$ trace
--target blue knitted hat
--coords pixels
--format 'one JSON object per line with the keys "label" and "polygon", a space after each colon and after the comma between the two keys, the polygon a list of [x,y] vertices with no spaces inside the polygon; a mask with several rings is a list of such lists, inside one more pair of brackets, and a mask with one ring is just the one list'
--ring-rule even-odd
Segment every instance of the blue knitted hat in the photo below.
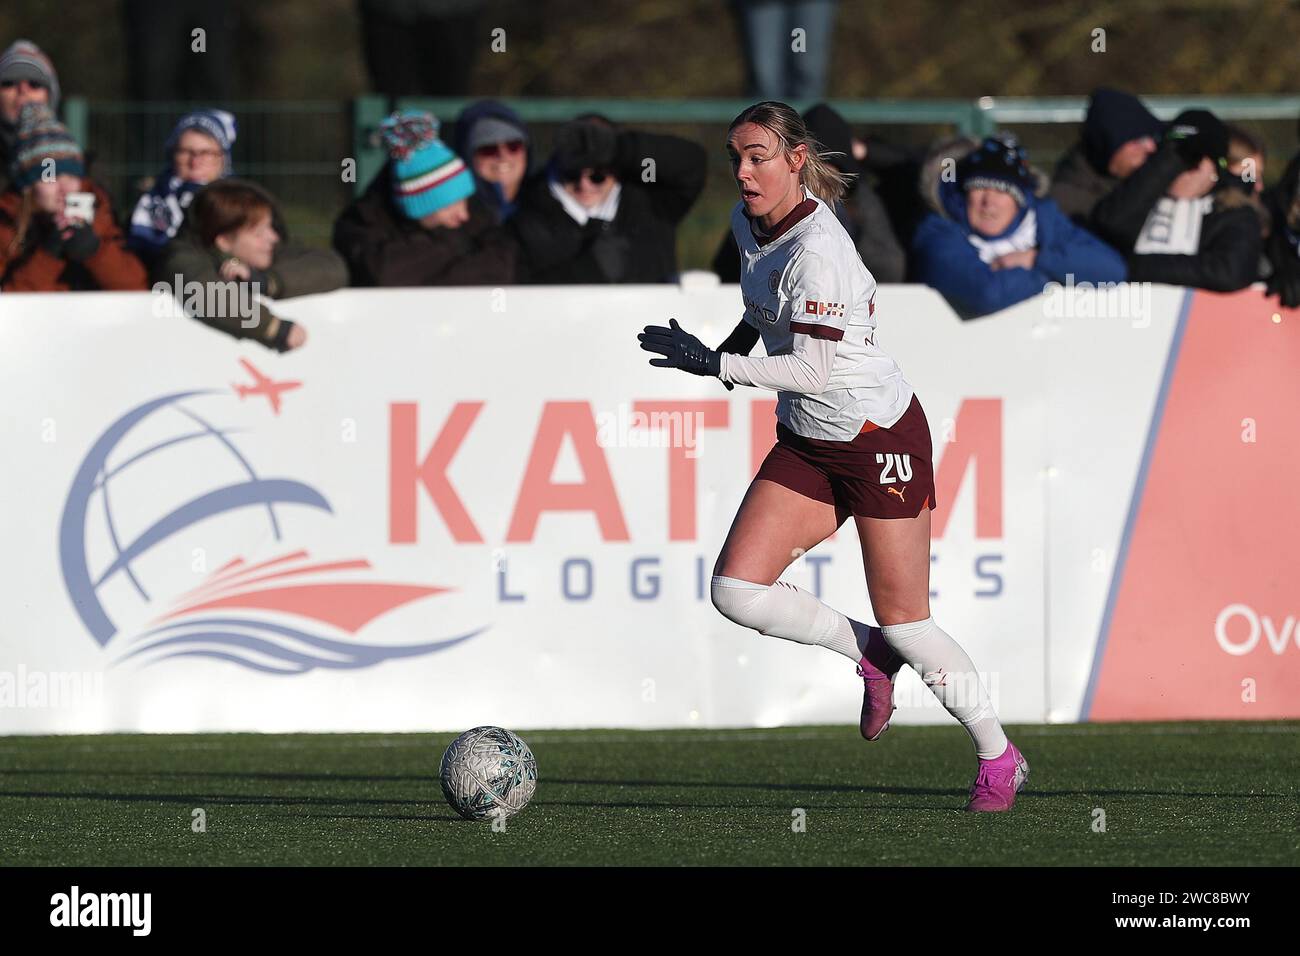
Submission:
{"label": "blue knitted hat", "polygon": [[193,129],[206,134],[217,142],[224,154],[224,175],[229,176],[232,172],[231,152],[237,136],[237,125],[235,116],[228,111],[217,109],[201,109],[186,114],[179,120],[166,141],[165,152],[170,159],[184,131]]}
{"label": "blue knitted hat", "polygon": [[391,158],[394,200],[407,218],[418,219],[470,196],[475,188],[472,175],[460,158],[437,137],[439,122],[428,112],[407,110],[394,113],[381,124],[380,134]]}
{"label": "blue knitted hat", "polygon": [[967,155],[957,164],[957,182],[963,193],[976,189],[992,189],[1005,192],[1012,196],[1020,207],[1025,207],[1028,195],[1033,193],[1034,179],[1028,165],[1026,153],[1014,138],[1007,134],[985,138],[978,148]]}

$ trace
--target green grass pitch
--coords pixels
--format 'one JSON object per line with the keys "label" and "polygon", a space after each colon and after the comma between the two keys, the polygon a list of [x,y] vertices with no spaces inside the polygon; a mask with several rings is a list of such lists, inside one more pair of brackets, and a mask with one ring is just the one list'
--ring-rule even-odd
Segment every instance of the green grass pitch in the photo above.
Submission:
{"label": "green grass pitch", "polygon": [[[1009,814],[973,815],[959,812],[976,766],[967,735],[958,727],[893,727],[878,743],[866,744],[851,727],[710,731],[518,731],[538,755],[540,784],[531,805],[498,833],[489,825],[461,821],[444,803],[437,782],[438,760],[454,734],[242,735],[131,735],[0,738],[0,865],[455,865],[459,864],[1062,865],[1294,865],[1300,861],[1300,722],[1033,726],[1009,728],[1031,765],[1029,784]],[[207,832],[192,832],[192,810],[204,810]],[[800,808],[805,831],[794,831]]]}

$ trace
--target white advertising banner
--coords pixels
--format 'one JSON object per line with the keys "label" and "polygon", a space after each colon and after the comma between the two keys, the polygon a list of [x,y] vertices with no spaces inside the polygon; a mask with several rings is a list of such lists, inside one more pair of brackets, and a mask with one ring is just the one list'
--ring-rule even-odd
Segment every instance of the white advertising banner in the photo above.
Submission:
{"label": "white advertising banner", "polygon": [[[747,486],[774,437],[774,394],[649,366],[635,333],[672,316],[711,345],[726,336],[742,312],[737,288],[632,287],[343,291],[279,304],[310,331],[306,347],[282,356],[167,314],[148,293],[0,296],[0,400],[4,434],[0,733],[455,730],[486,723],[517,727],[766,726],[854,721],[862,692],[851,662],[828,652],[761,636],[726,621],[709,602],[711,567]],[[878,341],[899,360],[927,412],[935,440],[938,501],[932,557],[933,616],[970,651],[1006,721],[1077,720],[1129,504],[1185,292],[1157,287],[1137,315],[1045,296],[985,320],[962,323],[932,290],[896,285],[877,292]],[[858,620],[871,620],[857,535],[851,523],[790,566],[785,577]],[[897,690],[900,722],[950,721],[908,670]]]}

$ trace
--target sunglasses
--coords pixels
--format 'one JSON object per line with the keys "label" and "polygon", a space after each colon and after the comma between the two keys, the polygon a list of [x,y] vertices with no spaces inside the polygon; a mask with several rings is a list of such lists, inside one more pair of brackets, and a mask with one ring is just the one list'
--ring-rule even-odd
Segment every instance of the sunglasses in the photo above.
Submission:
{"label": "sunglasses", "polygon": [[561,179],[562,183],[577,184],[584,178],[594,185],[602,185],[611,174],[605,170],[594,170],[592,171],[581,171],[562,174]]}
{"label": "sunglasses", "polygon": [[524,150],[524,143],[521,139],[507,142],[483,145],[476,148],[474,154],[477,159],[490,159],[501,155],[516,156]]}

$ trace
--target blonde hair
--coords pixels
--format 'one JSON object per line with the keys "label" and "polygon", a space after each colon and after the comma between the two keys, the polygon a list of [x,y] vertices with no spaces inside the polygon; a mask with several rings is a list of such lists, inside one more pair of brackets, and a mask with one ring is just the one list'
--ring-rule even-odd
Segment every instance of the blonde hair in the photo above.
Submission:
{"label": "blonde hair", "polygon": [[776,101],[764,101],[747,108],[732,121],[727,130],[728,138],[734,129],[747,123],[753,123],[771,132],[788,160],[792,151],[802,144],[807,147],[806,161],[800,172],[800,181],[813,195],[830,204],[843,199],[856,176],[839,171],[828,159],[843,154],[832,151],[824,151],[821,145],[809,132],[801,116],[789,105]]}
{"label": "blonde hair", "polygon": [[18,215],[15,221],[15,234],[5,255],[11,257],[17,256],[23,251],[28,233],[35,213],[35,205],[34,184],[23,190]]}

